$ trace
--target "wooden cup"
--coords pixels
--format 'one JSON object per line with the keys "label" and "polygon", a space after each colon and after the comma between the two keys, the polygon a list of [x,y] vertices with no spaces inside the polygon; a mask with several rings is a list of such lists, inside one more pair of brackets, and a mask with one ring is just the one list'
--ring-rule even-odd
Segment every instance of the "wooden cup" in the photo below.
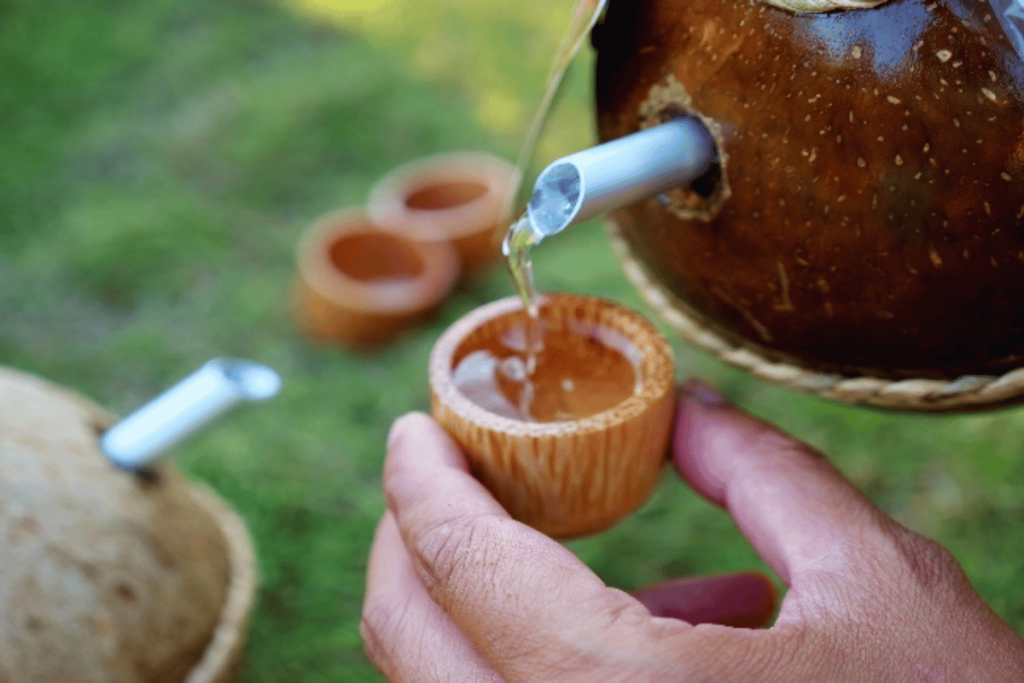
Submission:
{"label": "wooden cup", "polygon": [[360,347],[383,344],[430,313],[446,299],[458,280],[458,258],[453,246],[446,242],[423,244],[400,235],[379,230],[361,210],[351,209],[329,214],[312,225],[302,236],[297,249],[297,282],[294,312],[300,327],[314,338]]}
{"label": "wooden cup", "polygon": [[462,152],[435,155],[410,162],[395,169],[381,179],[370,192],[367,211],[372,220],[383,229],[422,242],[453,241],[459,254],[461,271],[466,275],[478,272],[495,263],[501,256],[500,239],[506,226],[501,221],[519,175],[514,166],[497,157],[482,153]]}
{"label": "wooden cup", "polygon": [[513,517],[553,537],[568,538],[604,531],[643,503],[654,490],[666,461],[674,404],[674,364],[672,348],[649,322],[633,311],[603,299],[567,294],[545,295],[540,317],[550,324],[548,335],[567,326],[599,325],[629,339],[639,352],[640,391],[611,409],[579,420],[558,422],[529,422],[496,415],[468,399],[454,383],[454,369],[481,339],[492,337],[523,321],[525,315],[518,297],[507,298],[474,310],[451,326],[437,341],[432,352],[429,371],[434,417],[463,449],[476,476]]}

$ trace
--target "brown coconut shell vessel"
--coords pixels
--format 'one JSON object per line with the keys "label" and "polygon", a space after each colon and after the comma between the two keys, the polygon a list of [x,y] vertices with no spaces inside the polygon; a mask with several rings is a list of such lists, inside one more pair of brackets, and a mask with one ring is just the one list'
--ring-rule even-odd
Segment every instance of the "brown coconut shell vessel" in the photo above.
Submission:
{"label": "brown coconut shell vessel", "polygon": [[142,476],[115,469],[97,447],[98,436],[116,420],[112,415],[81,398],[34,377],[0,368],[0,567],[0,681],[59,681],[63,683],[226,683],[234,678],[245,639],[256,587],[255,558],[246,530],[236,515],[208,489],[185,480],[169,464],[156,465]]}
{"label": "brown coconut shell vessel", "polygon": [[577,537],[606,529],[640,506],[654,490],[666,462],[674,399],[674,361],[671,347],[650,323],[631,310],[601,299],[565,294],[549,294],[544,297],[539,316],[555,333],[570,326],[600,326],[628,338],[638,351],[639,391],[612,408],[575,421],[531,422],[509,418],[485,410],[462,393],[452,377],[460,361],[480,343],[524,322],[526,314],[518,297],[503,299],[474,310],[450,327],[434,345],[430,362],[430,383],[434,416],[465,452],[473,473],[513,517],[557,538]]}
{"label": "brown coconut shell vessel", "polygon": [[601,139],[616,138],[684,113],[699,115],[719,142],[720,161],[701,181],[615,213],[611,232],[631,277],[683,336],[737,365],[798,388],[839,399],[891,408],[950,410],[1018,402],[1024,392],[1024,154],[1024,66],[988,1],[930,0],[849,3],[816,1],[653,0],[645,3],[611,0],[603,23],[595,29],[597,107]]}

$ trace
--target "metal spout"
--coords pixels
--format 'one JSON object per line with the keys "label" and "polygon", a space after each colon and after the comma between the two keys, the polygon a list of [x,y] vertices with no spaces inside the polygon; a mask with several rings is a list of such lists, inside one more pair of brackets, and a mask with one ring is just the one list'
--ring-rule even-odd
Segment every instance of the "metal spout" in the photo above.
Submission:
{"label": "metal spout", "polygon": [[138,470],[152,463],[169,448],[202,427],[233,406],[243,401],[264,401],[276,395],[282,385],[279,375],[269,367],[249,361],[217,358],[206,363],[196,371],[109,429],[101,438],[100,446],[114,464],[125,469]]}
{"label": "metal spout", "polygon": [[529,220],[538,241],[571,225],[657,195],[675,187],[688,185],[706,173],[717,158],[717,150],[714,140],[704,124],[694,117],[682,117],[566,157],[551,163],[538,177],[528,209]]}

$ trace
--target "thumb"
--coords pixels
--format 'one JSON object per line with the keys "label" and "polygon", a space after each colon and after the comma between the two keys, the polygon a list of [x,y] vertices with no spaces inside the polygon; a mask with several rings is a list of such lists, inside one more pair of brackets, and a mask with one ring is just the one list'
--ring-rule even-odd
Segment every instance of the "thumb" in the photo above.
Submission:
{"label": "thumb", "polygon": [[727,509],[748,541],[790,587],[801,572],[843,570],[851,566],[851,558],[861,550],[889,552],[893,546],[892,531],[896,526],[852,485],[828,460],[809,447],[728,404],[725,398],[703,383],[696,381],[684,385],[673,442],[674,463],[683,477],[697,492]]}

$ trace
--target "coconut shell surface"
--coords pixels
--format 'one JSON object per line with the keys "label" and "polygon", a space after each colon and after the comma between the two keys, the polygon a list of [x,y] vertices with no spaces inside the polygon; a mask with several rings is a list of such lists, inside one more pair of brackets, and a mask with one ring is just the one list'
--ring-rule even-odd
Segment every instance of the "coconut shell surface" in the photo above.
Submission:
{"label": "coconut shell surface", "polygon": [[111,416],[71,394],[35,378],[0,368],[0,567],[0,682],[180,683],[203,657],[216,629],[228,591],[231,571],[228,545],[210,506],[196,501],[184,479],[170,466],[159,466],[143,477],[113,468],[98,449],[97,436],[114,421]]}
{"label": "coconut shell surface", "polygon": [[1024,364],[1024,66],[986,2],[896,0],[865,9],[802,15],[760,2],[712,0],[611,1],[604,22],[595,31],[599,128],[602,139],[616,138],[684,113],[702,117],[720,144],[721,164],[701,181],[617,213],[614,220],[630,251],[659,283],[716,327],[718,332],[773,359],[823,372],[891,378],[955,378],[965,375],[1000,375]]}

